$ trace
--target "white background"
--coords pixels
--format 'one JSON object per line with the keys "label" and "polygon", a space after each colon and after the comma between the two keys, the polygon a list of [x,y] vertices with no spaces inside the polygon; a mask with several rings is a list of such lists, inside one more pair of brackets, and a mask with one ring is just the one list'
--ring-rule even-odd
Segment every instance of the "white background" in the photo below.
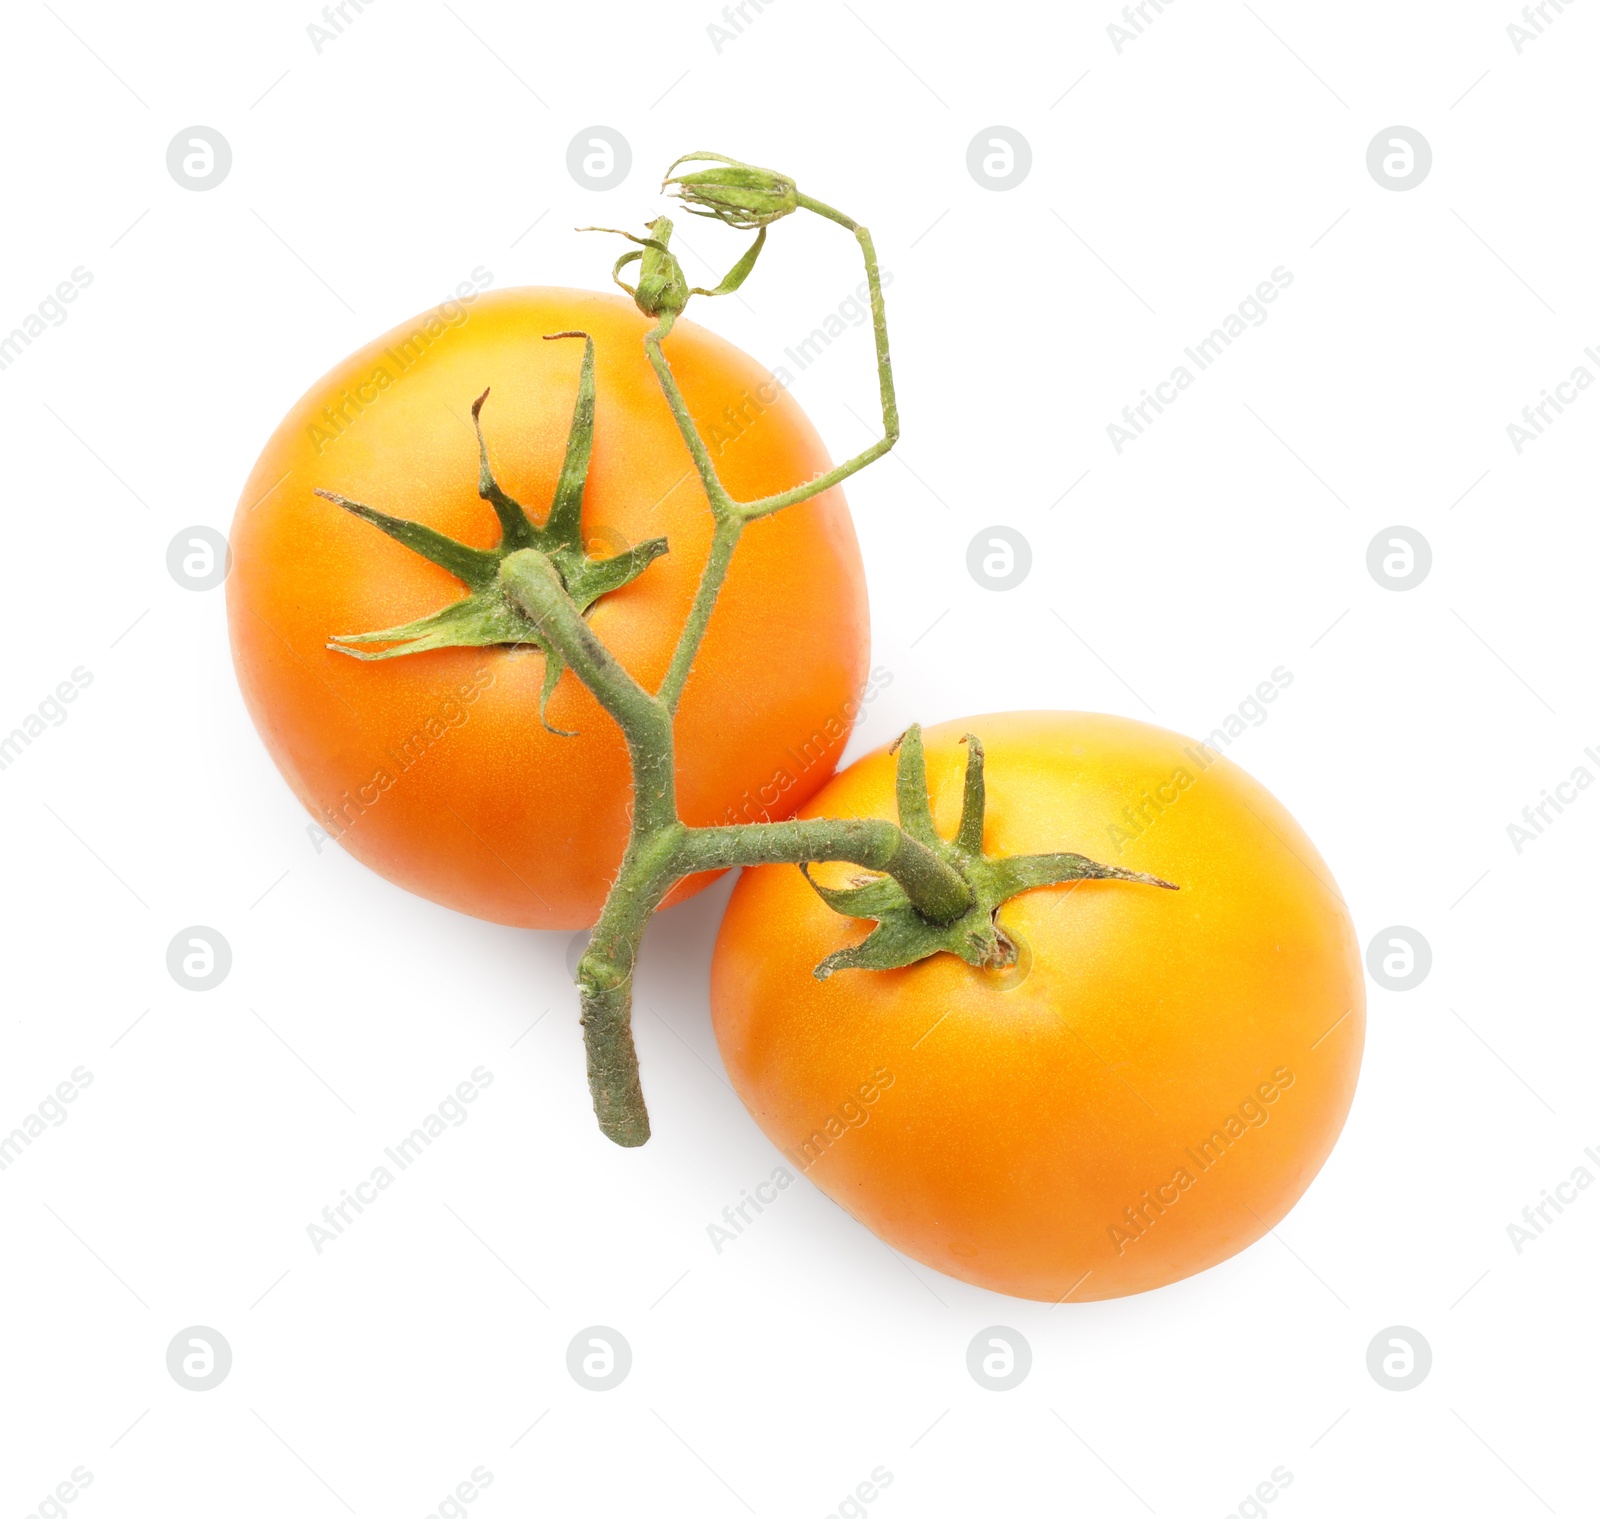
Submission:
{"label": "white background", "polygon": [[[1591,1513],[1596,1192],[1516,1254],[1506,1227],[1600,1145],[1592,938],[1600,797],[1590,791],[1518,855],[1505,828],[1600,743],[1593,654],[1595,392],[1518,455],[1505,428],[1600,343],[1594,286],[1595,10],[1571,6],[1518,54],[1512,3],[1177,2],[1117,53],[1108,3],[942,12],[897,0],[776,0],[718,52],[710,2],[527,7],[494,0],[380,0],[318,54],[312,5],[15,3],[7,8],[1,332],[83,265],[94,283],[0,378],[7,576],[0,728],[8,731],[79,665],[94,684],[0,779],[7,942],[0,1131],[81,1064],[94,1083],[0,1178],[0,1514],[27,1514],[77,1466],[93,1471],[74,1515],[426,1515],[477,1466],[494,1473],[472,1514],[827,1516],[877,1466],[894,1473],[871,1514],[1228,1515],[1277,1466],[1293,1472],[1273,1515]],[[605,1144],[591,1122],[564,936],[485,926],[401,893],[329,846],[318,851],[243,712],[228,657],[222,593],[184,590],[165,569],[168,541],[194,523],[226,531],[242,479],[283,410],[330,364],[486,266],[495,282],[603,286],[614,249],[570,227],[643,221],[666,163],[702,146],[775,165],[872,225],[886,267],[905,441],[849,490],[873,594],[874,661],[893,673],[849,752],[922,722],[1019,707],[1099,708],[1204,734],[1281,664],[1295,683],[1232,751],[1307,827],[1345,891],[1361,938],[1408,924],[1433,945],[1432,975],[1404,995],[1371,986],[1367,1063],[1342,1143],[1278,1234],[1202,1277],[1135,1299],[1051,1309],[978,1291],[899,1258],[805,1184],[718,1256],[706,1228],[777,1160],[724,1081],[707,1017],[706,966],[725,887],[676,910],[648,944],[636,1019],[656,1138],[638,1153]],[[695,315],[772,364],[861,279],[844,238],[785,253],[783,226],[747,295]],[[478,1064],[495,1076],[470,1116],[320,1257],[305,1227]],[[1120,456],[1105,427],[1280,264],[1295,276],[1269,315]],[[865,442],[875,396],[865,327],[794,384],[837,458]],[[235,965],[214,992],[180,990],[164,966],[168,940],[192,923],[226,935]],[[566,1344],[588,1324],[614,1325],[634,1349],[629,1379],[598,1395],[567,1375]],[[1034,1371],[1015,1392],[980,1389],[964,1364],[973,1334],[997,1323],[1028,1337]],[[165,1347],[184,1326],[210,1325],[232,1344],[232,1374],[203,1395],[167,1375]],[[167,143],[194,123],[222,132],[235,160],[219,188],[192,194],[167,173]],[[604,195],[568,176],[567,143],[595,123],[627,137],[634,172]],[[1001,595],[968,576],[967,544],[994,523],[1029,539],[1033,573]],[[1368,142],[1397,123],[1432,143],[1432,174],[1398,194],[1368,174]],[[1368,574],[1367,544],[1394,523],[1428,538],[1432,574],[1400,594]],[[1368,1341],[1399,1324],[1432,1345],[1429,1379],[1398,1394],[1368,1375]],[[967,144],[997,123],[1029,140],[1032,173],[1002,194],[968,174]],[[742,241],[691,222],[689,273],[701,280]]]}

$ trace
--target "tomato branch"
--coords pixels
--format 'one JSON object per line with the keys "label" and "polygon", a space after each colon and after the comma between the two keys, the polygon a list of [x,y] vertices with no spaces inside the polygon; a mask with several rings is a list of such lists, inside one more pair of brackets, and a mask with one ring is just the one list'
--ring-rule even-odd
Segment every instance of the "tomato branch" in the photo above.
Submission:
{"label": "tomato branch", "polygon": [[[487,391],[472,404],[479,454],[479,492],[501,522],[501,540],[491,551],[466,545],[331,492],[320,493],[459,578],[469,594],[430,617],[381,631],[335,636],[328,646],[358,659],[391,659],[442,647],[538,645],[546,656],[540,715],[564,669],[576,675],[621,729],[628,749],[632,784],[630,827],[623,858],[577,971],[589,1083],[601,1130],[620,1146],[642,1145],[650,1132],[631,1027],[632,986],[639,949],[653,915],[679,880],[709,871],[766,864],[854,863],[875,874],[844,889],[813,884],[824,901],[849,918],[877,920],[867,939],[824,960],[816,972],[897,967],[945,951],[986,967],[1009,963],[1016,950],[994,918],[999,905],[1017,892],[1067,880],[1117,878],[1165,884],[1068,854],[991,860],[982,852],[982,748],[972,739],[962,822],[954,843],[933,830],[919,730],[906,732],[898,761],[899,819],[826,818],[691,828],[679,817],[676,794],[674,716],[742,535],[749,523],[821,494],[891,450],[900,433],[878,263],[869,231],[774,172],[698,153],[683,162],[713,160],[718,166],[668,178],[689,210],[759,234],[715,289],[690,288],[669,245],[673,224],[659,216],[612,273],[655,324],[644,339],[645,351],[707,495],[715,529],[696,593],[658,691],[647,691],[600,640],[584,615],[594,601],[636,578],[667,545],[656,539],[609,559],[591,560],[583,545],[581,515],[594,429],[594,343],[580,331],[549,334],[552,339],[583,337],[585,344],[566,455],[548,513],[540,525],[495,480],[480,422]],[[884,435],[846,463],[774,495],[739,503],[724,487],[662,348],[690,297],[736,290],[754,269],[772,222],[803,209],[849,230],[861,250],[869,285]],[[620,270],[638,263],[638,285],[623,284]]]}

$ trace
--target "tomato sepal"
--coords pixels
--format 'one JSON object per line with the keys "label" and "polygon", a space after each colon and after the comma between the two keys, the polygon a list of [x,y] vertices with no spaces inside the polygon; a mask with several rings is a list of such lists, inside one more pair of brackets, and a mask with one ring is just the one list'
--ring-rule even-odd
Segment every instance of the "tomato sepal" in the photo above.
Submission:
{"label": "tomato sepal", "polygon": [[[490,393],[486,388],[470,407],[479,454],[478,494],[495,512],[501,528],[500,542],[490,551],[463,544],[420,523],[398,518],[324,488],[314,491],[460,579],[470,594],[433,614],[385,629],[363,633],[332,635],[327,648],[361,660],[376,661],[452,647],[532,646],[545,652],[546,668],[539,700],[539,718],[549,732],[568,737],[576,735],[548,723],[546,709],[566,664],[508,591],[501,570],[511,556],[528,549],[548,558],[579,615],[602,597],[633,581],[669,548],[665,537],[648,540],[605,558],[590,557],[583,542],[582,501],[592,449],[595,397],[593,339],[579,330],[545,335],[548,340],[582,336],[586,344],[563,464],[545,521],[538,524],[495,480],[481,424],[481,412]],[[381,644],[390,646],[373,651],[361,646]]]}
{"label": "tomato sepal", "polygon": [[986,794],[983,746],[974,734],[965,735],[968,750],[962,814],[954,842],[941,839],[934,825],[927,786],[925,756],[919,726],[914,725],[896,742],[896,802],[900,826],[907,835],[934,850],[966,879],[972,891],[972,905],[951,923],[934,923],[915,908],[898,882],[889,876],[859,875],[843,888],[824,887],[803,864],[803,876],[826,905],[843,916],[876,921],[865,940],[826,956],[812,972],[819,981],[846,969],[898,970],[944,951],[980,969],[1001,969],[1017,963],[1018,947],[997,921],[998,909],[1008,900],[1028,890],[1084,879],[1120,880],[1177,891],[1177,886],[1155,876],[1102,864],[1074,852],[992,858],[983,851],[983,829]]}

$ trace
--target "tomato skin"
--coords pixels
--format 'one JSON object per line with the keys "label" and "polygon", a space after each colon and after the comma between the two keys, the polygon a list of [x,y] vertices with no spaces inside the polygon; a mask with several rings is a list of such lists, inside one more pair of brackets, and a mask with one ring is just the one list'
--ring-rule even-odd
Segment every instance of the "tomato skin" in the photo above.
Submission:
{"label": "tomato skin", "polygon": [[[822,1189],[894,1247],[950,1275],[1017,1297],[1077,1302],[1125,1295],[1171,1283],[1223,1261],[1278,1224],[1317,1173],[1341,1130],[1353,1096],[1364,1038],[1365,988],[1353,924],[1322,859],[1283,807],[1236,765],[1175,734],[1128,719],[1081,713],[1008,713],[941,725],[924,732],[935,825],[952,838],[960,815],[966,731],[979,735],[987,756],[989,854],[1073,851],[1175,882],[1176,893],[1118,881],[1083,881],[1021,894],[1000,909],[1000,921],[1025,947],[1018,967],[983,972],[945,953],[896,972],[842,971],[819,983],[811,970],[826,955],[862,938],[870,925],[833,914],[791,866],[746,870],[732,895],[717,944],[711,985],[715,1031],[732,1084],[766,1134]],[[894,760],[881,749],[834,778],[801,814],[894,817]],[[1134,835],[1123,809],[1145,805],[1144,829]]]}
{"label": "tomato skin", "polygon": [[[478,466],[469,405],[488,386],[482,422],[497,482],[541,521],[553,497],[573,410],[583,344],[542,335],[580,329],[594,337],[598,403],[583,522],[597,556],[664,535],[670,552],[589,612],[594,631],[647,689],[657,688],[685,621],[711,541],[710,507],[642,347],[648,323],[623,297],[551,288],[485,293],[423,344],[414,339],[432,312],[379,337],[322,378],[281,422],[246,483],[234,521],[228,607],[235,665],[248,709],[281,772],[312,815],[362,861],[405,888],[483,919],[546,929],[592,925],[625,846],[630,790],[626,750],[618,728],[569,671],[549,704],[549,722],[579,737],[553,736],[537,718],[544,659],[539,650],[449,649],[366,664],[325,648],[329,635],[383,629],[438,610],[466,594],[455,578],[318,496],[318,486],[481,547],[495,544],[499,527],[477,492]],[[828,778],[848,737],[867,672],[868,618],[859,546],[838,489],[754,524],[744,535],[678,711],[677,757],[680,809],[689,823],[786,817]],[[823,446],[796,403],[749,357],[693,323],[680,321],[664,348],[725,484],[739,500],[784,490],[831,467]],[[673,901],[706,885],[706,877],[680,884]]]}

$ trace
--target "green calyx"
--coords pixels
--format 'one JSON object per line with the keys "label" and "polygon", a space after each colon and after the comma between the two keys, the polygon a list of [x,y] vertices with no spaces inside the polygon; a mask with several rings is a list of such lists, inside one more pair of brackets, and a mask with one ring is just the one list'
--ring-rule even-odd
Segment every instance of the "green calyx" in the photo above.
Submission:
{"label": "green calyx", "polygon": [[[576,230],[614,233],[640,246],[623,254],[615,262],[612,272],[613,282],[631,296],[641,313],[652,319],[678,316],[687,304],[692,292],[679,262],[668,246],[673,228],[672,220],[662,215],[646,225],[647,236],[641,237],[621,229],[593,226]],[[621,270],[635,262],[640,264],[638,286],[630,285],[621,278]]]}
{"label": "green calyx", "polygon": [[[800,202],[795,180],[776,172],[711,152],[696,152],[682,156],[670,168],[661,188],[671,187],[692,214],[715,218],[734,228],[750,230],[764,227],[796,210]],[[683,163],[711,160],[718,167],[677,175],[673,174]]]}
{"label": "green calyx", "polygon": [[[613,282],[631,296],[640,312],[649,318],[669,323],[682,313],[692,295],[719,296],[737,291],[754,268],[767,236],[763,223],[756,239],[715,288],[689,286],[678,259],[668,246],[673,230],[672,220],[662,215],[646,225],[648,236],[642,237],[619,228],[591,227],[576,230],[608,232],[624,237],[640,246],[619,256],[612,269]],[[621,279],[621,271],[636,261],[640,267],[637,287]]]}
{"label": "green calyx", "polygon": [[1150,875],[1105,865],[1073,853],[990,858],[983,851],[985,799],[984,758],[981,742],[972,734],[965,736],[968,751],[962,814],[955,839],[947,842],[935,832],[928,795],[921,729],[913,724],[898,742],[896,782],[900,829],[936,853],[960,873],[973,890],[968,910],[946,924],[932,922],[912,906],[903,888],[888,875],[863,876],[842,890],[824,887],[801,865],[808,882],[829,907],[844,916],[877,921],[864,941],[826,957],[813,971],[819,981],[845,969],[891,970],[908,966],[942,951],[954,954],[975,967],[998,970],[1016,963],[1019,949],[996,921],[999,907],[1016,895],[1040,887],[1084,879],[1113,879],[1176,890],[1173,884]]}
{"label": "green calyx", "polygon": [[[480,419],[488,389],[471,406],[479,453],[479,495],[494,511],[502,529],[499,543],[490,550],[465,545],[419,523],[397,518],[328,490],[315,491],[457,577],[468,589],[468,595],[440,612],[385,630],[334,636],[327,647],[357,659],[377,661],[449,647],[530,646],[543,649],[547,667],[540,700],[540,720],[564,668],[563,661],[507,592],[500,570],[505,559],[523,549],[537,550],[550,560],[580,614],[606,594],[634,581],[668,546],[665,539],[653,539],[609,557],[592,558],[585,547],[582,528],[583,494],[592,450],[595,397],[593,340],[581,331],[546,335],[549,340],[581,336],[585,343],[578,393],[563,464],[550,508],[542,524],[533,522],[525,509],[496,483],[489,461]],[[374,651],[363,646],[389,645]]]}

